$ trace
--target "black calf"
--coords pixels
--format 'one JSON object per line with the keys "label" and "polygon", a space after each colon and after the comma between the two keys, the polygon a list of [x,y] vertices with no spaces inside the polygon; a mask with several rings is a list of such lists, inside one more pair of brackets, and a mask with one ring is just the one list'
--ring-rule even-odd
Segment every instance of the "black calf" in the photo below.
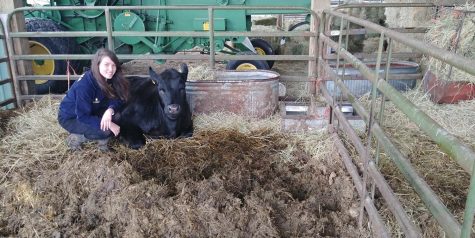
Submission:
{"label": "black calf", "polygon": [[159,74],[155,72],[150,68],[149,70],[150,78],[133,77],[129,77],[130,83],[129,100],[120,114],[119,123],[121,127],[120,137],[132,148],[137,149],[145,145],[145,138],[144,134],[154,138],[168,138],[187,137],[191,136],[193,132],[193,128],[190,109],[186,99],[185,83],[187,79],[188,71],[186,64],[181,64],[181,73],[174,69],[167,69]]}

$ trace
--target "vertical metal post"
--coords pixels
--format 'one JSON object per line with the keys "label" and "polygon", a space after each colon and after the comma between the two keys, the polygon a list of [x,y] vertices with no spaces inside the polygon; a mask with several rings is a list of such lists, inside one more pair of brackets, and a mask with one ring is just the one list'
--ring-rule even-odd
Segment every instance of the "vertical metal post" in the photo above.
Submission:
{"label": "vertical metal post", "polygon": [[[323,11],[320,17],[320,20],[318,28],[318,52],[316,61],[317,69],[317,77],[321,77],[321,68],[322,60],[323,60],[322,56],[324,53],[324,45],[322,40],[321,39],[320,34],[323,34],[326,22],[326,13],[324,12]],[[325,85],[322,86],[325,87]]]}
{"label": "vertical metal post", "polygon": [[[337,61],[335,69],[338,76],[339,73],[340,61],[340,56],[342,37],[343,37],[342,32],[344,28],[344,21],[343,16],[340,21],[340,28],[339,32],[338,45],[336,50],[337,52]],[[336,86],[336,82],[333,82],[333,94],[332,96],[333,102],[337,102],[336,97],[336,90],[339,88]],[[334,124],[334,121],[336,117],[335,113],[332,110],[332,120],[331,124]],[[333,110],[340,110],[338,105],[334,105],[333,108]]]}
{"label": "vertical metal post", "polygon": [[[160,17],[160,11],[158,8],[157,10],[156,22],[155,31],[157,32],[159,31]],[[159,36],[156,36],[154,40],[155,47],[156,46],[158,45],[158,40]]]}
{"label": "vertical metal post", "polygon": [[[387,81],[389,80],[390,67],[391,63],[392,53],[392,43],[391,38],[388,38],[388,44],[386,62],[386,66],[384,80]],[[384,111],[386,98],[384,93],[383,92],[381,96],[381,100],[378,122],[381,127],[383,124]],[[376,148],[375,165],[379,165],[380,156],[380,152],[381,146],[378,140],[376,142]],[[375,189],[375,184],[373,183],[371,191],[372,199],[374,199]]]}
{"label": "vertical metal post", "polygon": [[211,7],[209,7],[208,10],[209,28],[209,33],[210,51],[210,67],[214,72],[215,66],[215,51],[214,32],[214,15],[213,10],[215,10]]}
{"label": "vertical metal post", "polygon": [[[345,34],[345,41],[344,48],[348,50],[349,35],[350,29],[350,22],[348,21],[346,21]],[[344,58],[343,61],[341,78],[345,79],[346,67],[346,62]],[[339,103],[338,101],[339,105],[343,105],[343,94],[340,89]],[[339,123],[337,125],[337,129],[341,128],[340,127],[340,120]],[[340,33],[341,35],[341,30]],[[343,26],[343,23],[342,24]]]}
{"label": "vertical metal post", "polygon": [[[345,46],[344,48],[348,50],[349,37],[350,27],[350,23],[348,20],[346,25],[345,42]],[[343,79],[345,78],[346,62],[344,62],[343,65],[342,73],[342,77]]]}
{"label": "vertical metal post", "polygon": [[109,7],[105,7],[105,11],[106,25],[107,35],[108,49],[112,51],[114,51],[114,43],[112,37],[112,25],[111,20],[110,11]]}
{"label": "vertical metal post", "polygon": [[[313,104],[313,97],[316,93],[315,81],[317,72],[316,59],[314,60],[309,60],[308,63],[308,79],[310,80],[307,84],[307,92],[311,95],[311,101]],[[318,45],[317,36],[311,36],[309,39],[309,56],[314,56],[318,57]],[[318,23],[316,15],[311,14],[310,25],[310,32],[314,33],[315,32],[317,31],[318,27]],[[315,1],[312,1],[311,5],[311,9],[312,13],[317,11],[317,7]],[[311,109],[313,110],[314,105],[312,104]]]}
{"label": "vertical metal post", "polygon": [[[310,103],[309,108],[307,111],[307,115],[314,115],[316,110],[315,100],[316,90],[317,69],[316,60],[318,56],[318,43],[317,36],[311,36],[309,39],[309,56],[315,56],[314,60],[309,60],[307,64],[308,66],[308,74],[306,86],[308,92],[310,96]],[[310,9],[312,13],[310,21],[310,32],[315,33],[318,28],[318,24],[316,12],[317,10],[317,1],[311,1],[311,9]]]}
{"label": "vertical metal post", "polygon": [[466,202],[464,214],[464,218],[462,226],[461,234],[460,238],[470,238],[471,236],[473,223],[474,219],[475,209],[475,164],[474,162],[474,167],[472,170],[471,180]]}
{"label": "vertical metal post", "polygon": [[[372,94],[370,109],[368,124],[368,128],[367,143],[365,160],[363,163],[363,189],[366,194],[366,186],[367,184],[369,159],[371,155],[372,133],[372,127],[374,116],[374,109],[376,101],[377,87],[376,82],[372,82],[372,90],[371,94]],[[380,38],[378,50],[377,61],[375,66],[375,70],[376,78],[379,79],[379,73],[381,61],[383,44],[384,40],[384,33],[381,33]],[[359,223],[363,222],[361,215]]]}

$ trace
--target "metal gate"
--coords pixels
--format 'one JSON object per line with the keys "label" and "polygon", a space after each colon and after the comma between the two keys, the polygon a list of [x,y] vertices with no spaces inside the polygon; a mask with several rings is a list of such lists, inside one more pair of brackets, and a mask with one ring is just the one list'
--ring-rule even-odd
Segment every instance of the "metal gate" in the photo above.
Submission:
{"label": "metal gate", "polygon": [[[242,36],[253,37],[293,37],[297,36],[310,37],[310,41],[316,42],[316,31],[312,32],[259,32],[215,31],[214,20],[216,10],[236,11],[243,10],[261,11],[265,10],[269,12],[287,10],[285,11],[305,12],[317,18],[317,14],[307,8],[299,7],[271,7],[249,6],[90,6],[86,7],[76,6],[56,6],[52,7],[28,7],[18,8],[12,11],[8,16],[8,21],[11,21],[12,16],[21,12],[37,11],[99,10],[104,11],[106,19],[106,31],[74,31],[64,32],[60,31],[42,32],[13,32],[9,29],[8,47],[11,52],[11,62],[16,65],[20,61],[45,60],[88,60],[92,59],[93,54],[56,54],[52,55],[40,54],[16,54],[13,50],[13,38],[46,37],[87,37],[93,35],[107,38],[107,45],[112,51],[114,48],[114,37],[132,36],[147,37],[169,37],[178,36],[201,37],[209,38],[209,42],[214,42],[215,37],[238,37]],[[209,27],[209,31],[114,31],[112,26],[111,11],[134,10],[204,10],[208,11]],[[287,60],[304,61],[309,61],[313,72],[308,78],[303,80],[299,77],[291,76],[280,77],[291,81],[307,81],[315,83],[316,79],[315,56],[303,55],[216,55],[216,48],[215,44],[210,44],[210,48],[209,55],[179,55],[157,54],[116,54],[122,60],[193,60],[208,61],[211,68],[215,68],[215,61],[236,60],[266,60],[283,61]],[[23,93],[24,90],[18,86],[22,81],[45,80],[68,80],[68,75],[20,75],[16,72],[12,72],[16,82],[15,87],[17,94],[17,100],[20,105],[25,100],[41,98],[42,96],[38,95]],[[76,79],[80,76],[70,76],[71,81]]]}
{"label": "metal gate", "polygon": [[[416,190],[426,206],[436,219],[449,237],[471,237],[475,207],[475,181],[474,168],[475,154],[473,150],[447,131],[424,113],[386,82],[388,74],[379,74],[382,59],[384,55],[387,63],[392,61],[391,42],[396,41],[425,54],[436,58],[475,76],[475,61],[444,50],[431,47],[420,41],[407,37],[400,33],[380,26],[376,24],[335,11],[325,10],[321,19],[313,12],[305,8],[314,18],[311,22],[310,32],[215,32],[213,27],[214,9],[273,9],[269,7],[238,7],[168,6],[167,9],[192,9],[207,10],[209,14],[209,32],[136,32],[112,31],[110,18],[107,18],[107,31],[93,32],[95,34],[107,37],[109,43],[115,36],[160,36],[183,35],[209,37],[211,43],[215,36],[303,36],[310,37],[310,45],[318,46],[311,50],[308,55],[244,56],[215,55],[215,47],[211,46],[210,56],[198,55],[117,55],[122,59],[165,59],[208,60],[212,68],[217,60],[251,59],[256,60],[293,60],[308,61],[310,68],[318,68],[317,72],[310,71],[305,78],[288,78],[294,80],[307,82],[313,86],[317,77],[321,80],[332,80],[347,97],[358,113],[365,121],[368,128],[366,143],[362,141],[341,111],[341,106],[325,87],[319,88],[332,110],[333,115],[328,129],[333,135],[336,146],[361,198],[361,207],[366,210],[373,227],[375,236],[386,237],[390,236],[378,211],[367,185],[372,180],[407,237],[421,237],[421,231],[408,217],[397,196],[389,186],[378,167],[376,155],[374,159],[369,151],[374,147],[384,150],[391,158],[410,184]],[[415,170],[407,159],[386,134],[380,120],[376,120],[374,104],[377,89],[382,93],[384,98],[391,101],[414,123],[460,165],[466,172],[471,174],[471,182],[466,203],[465,214],[462,226]],[[348,38],[350,23],[362,26],[380,35],[377,57],[376,70],[371,70],[361,61],[346,50],[343,34],[339,34],[338,42],[333,41],[327,24],[331,17],[340,19],[341,23],[340,33],[346,32]],[[332,48],[336,54],[336,68],[344,68],[343,60],[350,64],[373,83],[372,94],[372,105],[369,113],[358,102],[331,67],[325,53],[327,48]],[[45,37],[75,37],[91,35],[91,32],[43,32],[39,33],[9,32],[9,49],[12,49],[12,38]],[[110,10],[122,10],[141,9],[154,10],[164,8],[159,6],[151,6],[109,7],[52,7],[34,8],[38,10],[69,10],[73,9],[104,10],[107,17]],[[10,52],[11,61],[43,59],[90,59],[93,55],[18,55]],[[351,158],[338,133],[344,133],[352,142],[364,163],[359,164],[357,158]],[[371,4],[371,7],[433,7],[435,4]],[[25,75],[17,75],[13,72],[16,82],[41,78],[37,76]],[[41,79],[65,80],[67,75],[42,76]],[[19,95],[18,101],[42,97],[38,95]],[[388,53],[383,54],[383,43],[386,39],[389,43]],[[31,10],[31,8],[20,8],[9,14],[9,20],[15,12]],[[371,144],[371,137],[377,141],[376,147]],[[361,5],[348,5],[345,7],[366,7]],[[379,110],[384,112],[384,103]],[[290,8],[288,9],[303,10],[300,8]],[[358,169],[364,173],[360,176]],[[360,225],[363,220],[360,215]]]}
{"label": "metal gate", "polygon": [[[391,159],[407,181],[417,193],[426,207],[437,221],[448,237],[470,237],[472,233],[472,228],[475,209],[475,154],[472,148],[450,133],[421,110],[388,83],[389,66],[392,61],[392,44],[396,42],[401,43],[428,56],[433,57],[470,74],[475,75],[475,61],[455,54],[446,50],[435,47],[400,33],[367,21],[332,10],[325,10],[320,24],[319,43],[332,49],[336,55],[336,73],[339,69],[345,70],[346,64],[351,65],[372,83],[371,100],[369,112],[358,101],[343,82],[342,76],[336,74],[329,64],[329,57],[324,54],[318,56],[319,77],[333,80],[335,84],[348,99],[356,111],[364,120],[368,128],[365,141],[360,138],[343,114],[338,100],[324,87],[319,88],[331,107],[333,114],[330,129],[333,134],[336,146],[361,196],[361,206],[365,207],[374,224],[379,236],[384,237],[390,237],[385,228],[384,223],[379,223],[380,215],[373,205],[374,190],[367,187],[370,181],[376,186],[407,237],[421,237],[421,231],[409,218],[398,199],[384,178],[378,166],[379,151],[382,149]],[[465,207],[464,217],[462,226],[445,205],[413,167],[408,159],[392,141],[385,131],[382,125],[385,100],[389,100],[427,135],[467,173],[471,174],[471,181]],[[348,38],[350,30],[350,24],[360,26],[379,34],[379,44],[377,54],[376,70],[371,69],[347,50]],[[411,7],[406,3],[389,3],[387,4],[358,4],[342,6],[348,8],[373,7]],[[351,142],[358,152],[360,158],[351,158],[338,133],[343,133]],[[329,22],[332,18],[340,20],[338,43],[331,39],[331,32],[329,28]],[[378,111],[375,104],[377,91],[382,94],[382,102]],[[380,73],[381,64],[384,55],[386,63],[385,73]],[[412,6],[427,7],[434,7],[432,3],[419,3]],[[383,46],[385,40],[389,43],[387,52],[383,54]],[[377,151],[374,156],[370,153],[373,148]],[[376,145],[372,145],[372,139],[376,140]],[[359,174],[358,170],[362,171],[362,178]],[[376,111],[380,112],[376,119]]]}

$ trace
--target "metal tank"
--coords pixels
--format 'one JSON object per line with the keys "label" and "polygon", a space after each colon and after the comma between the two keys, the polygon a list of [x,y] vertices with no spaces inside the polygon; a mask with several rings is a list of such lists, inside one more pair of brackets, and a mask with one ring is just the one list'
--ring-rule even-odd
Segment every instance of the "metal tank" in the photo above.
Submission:
{"label": "metal tank", "polygon": [[[391,63],[389,73],[390,78],[388,81],[393,87],[399,91],[406,91],[412,89],[416,86],[417,80],[421,78],[419,63],[407,61],[396,61]],[[349,90],[354,96],[359,97],[371,92],[372,87],[372,83],[361,75],[361,73],[350,65],[346,65],[343,82]],[[327,89],[332,96],[334,93],[334,85],[333,81],[326,81],[325,84]],[[386,63],[382,62],[380,68],[380,73],[381,77],[385,77],[383,73],[386,68]],[[373,62],[367,62],[366,64],[370,69],[375,69],[376,64]],[[338,74],[341,78],[343,71],[342,66],[339,67]],[[338,87],[335,92],[337,97],[342,96]],[[333,70],[336,71],[335,66],[332,66]],[[392,78],[398,78],[396,79],[390,79]]]}
{"label": "metal tank", "polygon": [[187,99],[193,114],[203,114],[214,112],[231,112],[236,114],[262,118],[272,115],[278,107],[278,103],[279,87],[278,82],[280,75],[276,72],[264,70],[254,70],[252,71],[224,71],[216,72],[215,76],[215,80],[198,80],[188,79],[186,87]]}

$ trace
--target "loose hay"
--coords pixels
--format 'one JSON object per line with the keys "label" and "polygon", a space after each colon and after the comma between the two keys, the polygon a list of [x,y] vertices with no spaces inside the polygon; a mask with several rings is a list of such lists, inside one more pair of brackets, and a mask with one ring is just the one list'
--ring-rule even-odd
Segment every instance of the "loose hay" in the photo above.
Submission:
{"label": "loose hay", "polygon": [[[463,16],[463,11],[475,11],[475,6],[472,4],[468,4],[464,6],[460,6],[453,9],[445,8],[440,13],[440,17],[434,20],[429,30],[424,37],[426,41],[443,49],[455,52],[459,55],[472,59],[475,59],[475,14],[471,13],[467,13],[465,19]],[[445,63],[431,57],[427,58],[429,68],[439,79],[449,81],[467,81],[475,83],[475,76],[469,74],[454,67],[450,73],[451,66]],[[460,28],[460,34],[457,32]]]}
{"label": "loose hay", "polygon": [[[221,113],[195,118],[196,131],[194,136],[186,139],[166,140],[150,140],[142,150],[131,150],[115,142],[112,146],[114,152],[100,153],[90,146],[78,153],[68,152],[64,141],[67,133],[57,126],[56,117],[58,102],[50,99],[44,99],[9,122],[10,133],[2,139],[0,146],[1,157],[0,210],[0,236],[77,236],[100,237],[112,236],[139,237],[161,236],[174,237],[246,237],[250,235],[260,237],[293,237],[297,236],[318,237],[326,236],[355,237],[368,237],[368,230],[357,230],[354,208],[358,204],[352,183],[334,154],[331,141],[326,134],[290,135],[279,132],[279,120],[274,118],[264,121]],[[32,137],[36,140],[20,140]]]}
{"label": "loose hay", "polygon": [[[454,160],[448,156],[426,135],[399,110],[389,100],[385,106],[383,125],[385,132],[408,159],[421,177],[425,179],[429,185],[461,223],[467,195],[467,191],[470,183],[470,175],[463,170]],[[433,103],[427,95],[417,89],[403,93],[405,96],[424,112],[471,147],[475,149],[475,101],[467,101],[456,104],[439,105]],[[444,236],[443,230],[425,207],[419,197],[384,151],[380,155],[380,168],[384,176],[400,199],[404,208],[413,220],[422,230],[424,237],[439,237]],[[378,205],[387,219],[395,237],[401,235],[401,231],[386,205],[381,199],[377,199]],[[364,97],[359,100],[369,109],[370,97]]]}
{"label": "loose hay", "polygon": [[214,80],[215,78],[215,72],[207,65],[198,65],[189,68],[188,79],[189,80],[198,80],[196,81],[205,80]]}
{"label": "loose hay", "polygon": [[35,174],[35,170],[40,170],[45,168],[49,168],[55,164],[59,163],[58,159],[63,157],[66,151],[66,147],[62,139],[67,134],[58,124],[56,118],[59,102],[47,97],[42,100],[32,103],[22,111],[18,110],[18,116],[10,119],[7,125],[6,134],[1,140],[0,147],[0,152],[6,156],[2,156],[2,171],[0,174],[0,182],[3,182],[10,171],[18,169],[23,170],[23,169]]}
{"label": "loose hay", "polygon": [[6,135],[7,131],[7,126],[11,118],[15,117],[17,115],[17,111],[13,109],[7,110],[1,110],[0,108],[0,138],[4,137]]}

